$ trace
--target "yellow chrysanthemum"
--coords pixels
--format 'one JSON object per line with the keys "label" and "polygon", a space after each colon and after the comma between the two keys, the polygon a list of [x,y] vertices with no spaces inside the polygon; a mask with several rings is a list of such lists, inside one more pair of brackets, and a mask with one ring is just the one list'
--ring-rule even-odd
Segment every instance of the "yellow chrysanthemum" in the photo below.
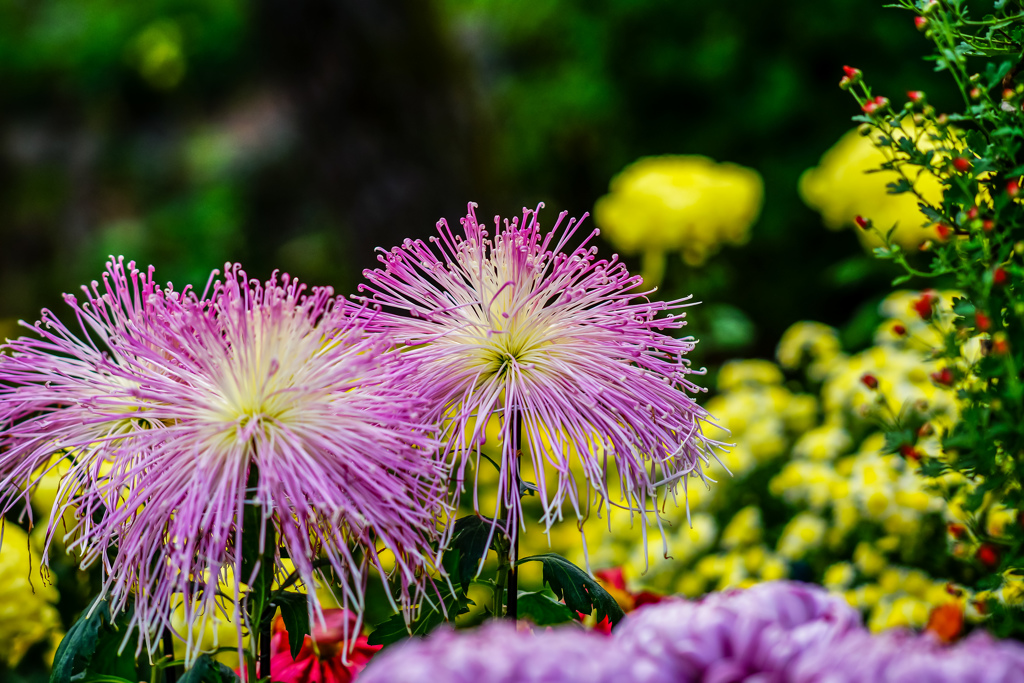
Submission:
{"label": "yellow chrysanthemum", "polygon": [[[847,133],[830,149],[824,154],[818,166],[805,171],[799,182],[799,191],[806,204],[820,212],[826,227],[836,230],[846,227],[855,227],[854,218],[859,215],[871,220],[884,232],[897,225],[892,240],[909,249],[915,248],[927,239],[935,239],[934,229],[923,229],[923,225],[929,222],[918,207],[919,200],[912,193],[888,194],[887,185],[898,180],[900,176],[894,171],[877,171],[886,160],[885,156],[875,145],[871,138],[860,135],[855,129]],[[937,205],[942,201],[942,182],[931,173],[918,168],[913,172],[918,190],[929,203]],[[868,247],[878,246],[880,242],[872,232],[857,229],[860,240]]]}
{"label": "yellow chrysanthemum", "polygon": [[701,265],[724,244],[744,244],[748,238],[749,230],[759,214],[763,199],[763,182],[756,171],[729,163],[717,163],[702,156],[661,156],[643,158],[628,166],[611,181],[609,193],[598,200],[594,210],[594,218],[604,237],[626,255],[642,254],[645,258],[643,275],[646,284],[657,285],[664,272],[666,253],[681,252],[685,263],[695,266]]}

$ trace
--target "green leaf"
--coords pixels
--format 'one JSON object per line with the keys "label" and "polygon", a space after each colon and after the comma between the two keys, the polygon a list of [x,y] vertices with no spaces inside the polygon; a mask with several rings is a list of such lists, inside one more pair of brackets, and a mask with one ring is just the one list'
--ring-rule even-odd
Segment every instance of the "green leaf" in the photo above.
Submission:
{"label": "green leaf", "polygon": [[306,595],[300,593],[276,591],[271,595],[270,602],[280,608],[285,627],[288,633],[290,650],[293,658],[297,656],[304,642],[305,638],[310,632],[310,624],[309,620]]}
{"label": "green leaf", "polygon": [[100,632],[104,623],[109,621],[109,607],[106,599],[98,597],[93,600],[80,618],[75,623],[62,640],[56,652],[50,678],[50,683],[70,683],[73,675],[85,672],[89,666],[97,649]]}
{"label": "green leaf", "polygon": [[227,666],[215,660],[208,654],[203,654],[196,661],[191,668],[185,671],[183,676],[179,679],[179,683],[231,683],[241,679]]}
{"label": "green leaf", "polygon": [[492,520],[475,515],[468,515],[457,520],[454,529],[448,552],[458,551],[458,561],[456,565],[456,576],[451,577],[453,581],[465,587],[478,575],[491,544],[500,531],[494,528]]}
{"label": "green leaf", "polygon": [[446,620],[446,613],[449,620],[468,611],[468,607],[474,603],[465,596],[458,585],[455,586],[456,593],[452,594],[445,583],[436,583],[442,594],[442,600],[436,594],[425,598],[418,618],[407,628],[404,617],[401,613],[395,614],[379,625],[370,635],[368,639],[369,644],[387,646],[411,636],[421,636],[427,634]]}
{"label": "green leaf", "polygon": [[539,626],[551,625],[574,621],[575,615],[566,605],[541,592],[533,592],[519,591],[517,605],[517,616],[521,618],[528,618]]}
{"label": "green leaf", "polygon": [[516,565],[538,560],[543,566],[543,578],[557,598],[561,599],[569,609],[585,614],[594,612],[598,621],[607,617],[613,628],[626,615],[613,597],[593,578],[583,570],[558,554],[549,553],[523,558]]}

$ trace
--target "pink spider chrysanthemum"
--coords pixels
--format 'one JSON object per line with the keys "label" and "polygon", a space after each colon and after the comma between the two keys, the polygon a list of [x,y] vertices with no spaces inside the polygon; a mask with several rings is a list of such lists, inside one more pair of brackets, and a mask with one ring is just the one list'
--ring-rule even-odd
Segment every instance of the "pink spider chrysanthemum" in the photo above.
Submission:
{"label": "pink spider chrysanthemum", "polygon": [[[609,464],[617,468],[619,498],[644,521],[659,506],[657,487],[664,484],[674,493],[676,484],[689,476],[705,477],[702,470],[716,444],[704,438],[701,423],[708,415],[687,395],[700,389],[687,378],[693,372],[685,356],[696,342],[666,334],[683,326],[685,299],[668,302],[650,301],[637,289],[643,282],[616,259],[596,260],[596,248],[588,245],[596,230],[575,249],[567,244],[581,224],[562,213],[551,231],[542,231],[535,211],[525,210],[521,220],[495,220],[493,234],[477,221],[472,203],[457,236],[442,219],[431,245],[413,240],[378,256],[385,268],[366,271],[365,300],[382,308],[375,321],[406,346],[405,355],[417,363],[407,382],[414,391],[430,398],[444,421],[458,490],[463,486],[466,464],[479,449],[492,414],[502,416],[498,511],[507,510],[505,532],[515,535],[523,524],[518,483],[518,442],[520,434],[534,473],[547,527],[561,517],[562,504],[569,500],[579,518],[585,514],[591,490],[596,489],[606,505],[620,505],[609,496]],[[580,492],[572,461],[592,486]]]}
{"label": "pink spider chrysanthemum", "polygon": [[[102,282],[85,289],[85,303],[66,297],[82,330],[76,334],[47,310],[29,335],[0,347],[0,493],[0,509],[9,510],[60,452],[71,462],[49,519],[73,509],[77,525],[66,532],[68,548],[86,563],[101,562],[105,590],[115,611],[134,603],[133,625],[140,629],[139,645],[153,652],[162,629],[170,627],[172,601],[185,605],[189,661],[198,654],[193,635],[219,610],[241,612],[243,574],[241,552],[245,510],[260,509],[306,586],[313,587],[316,558],[325,558],[332,569],[341,604],[361,616],[369,565],[384,571],[377,553],[390,549],[396,561],[392,573],[406,604],[416,603],[432,560],[438,515],[443,515],[447,471],[421,399],[400,385],[411,360],[386,350],[389,342],[365,331],[366,317],[323,287],[309,290],[284,274],[261,284],[230,263],[223,279],[213,279],[203,296],[154,284],[152,268],[144,274],[120,260],[110,262]],[[214,589],[222,581],[233,581],[233,605]],[[321,613],[314,593],[309,590],[311,617]],[[281,572],[279,549],[267,546]],[[47,544],[59,531],[52,521]]]}

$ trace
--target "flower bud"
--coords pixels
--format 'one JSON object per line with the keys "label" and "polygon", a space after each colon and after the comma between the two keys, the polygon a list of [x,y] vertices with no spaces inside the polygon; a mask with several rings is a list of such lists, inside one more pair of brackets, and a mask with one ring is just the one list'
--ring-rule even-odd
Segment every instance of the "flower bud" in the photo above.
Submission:
{"label": "flower bud", "polygon": [[947,526],[947,533],[955,539],[960,539],[966,534],[966,529],[963,525],[955,523],[948,523]]}
{"label": "flower bud", "polygon": [[907,328],[901,324],[895,324],[892,328],[893,333],[901,338],[907,334]]}
{"label": "flower bud", "polygon": [[925,99],[925,93],[922,91],[916,90],[914,91],[908,91],[907,96],[910,101],[916,104],[923,102]]}
{"label": "flower bud", "polygon": [[949,237],[952,233],[952,228],[949,226],[941,223],[936,225],[936,232],[939,240],[945,242]]}
{"label": "flower bud", "polygon": [[987,543],[983,543],[979,548],[977,552],[976,557],[986,569],[993,570],[999,565],[999,554],[997,549],[993,544]]}
{"label": "flower bud", "polygon": [[1012,198],[1016,198],[1020,191],[1020,186],[1018,180],[1012,180],[1007,183],[1006,190],[1007,194]]}
{"label": "flower bud", "polygon": [[1004,285],[1008,279],[1008,275],[1005,269],[1001,267],[997,267],[992,274],[992,280],[994,285],[1000,286]]}
{"label": "flower bud", "polygon": [[914,23],[916,28],[920,31],[924,31],[927,27],[929,22],[927,18],[922,16],[914,17]]}
{"label": "flower bud", "polygon": [[913,308],[921,318],[927,320],[931,318],[933,313],[933,307],[937,300],[937,296],[933,290],[924,290],[921,294],[912,304]]}
{"label": "flower bud", "polygon": [[906,444],[901,446],[899,450],[900,455],[906,459],[916,462],[920,461],[921,455],[912,444]]}
{"label": "flower bud", "polygon": [[925,240],[919,247],[919,251],[926,252],[931,250],[933,246],[933,242],[930,240]]}
{"label": "flower bud", "polygon": [[944,386],[950,386],[953,384],[954,378],[951,370],[948,367],[930,374],[932,380],[937,384]]}
{"label": "flower bud", "polygon": [[990,232],[994,229],[995,225],[994,221],[990,219],[987,219],[982,222],[982,229],[986,232]]}
{"label": "flower bud", "polygon": [[1002,356],[1009,353],[1009,345],[1008,338],[1005,332],[1000,331],[994,334],[992,340],[992,352],[996,355]]}
{"label": "flower bud", "polygon": [[860,215],[854,217],[854,221],[859,228],[866,230],[872,228],[872,221]]}
{"label": "flower bud", "polygon": [[983,332],[989,331],[991,328],[991,320],[989,316],[982,311],[975,311],[975,327],[979,330]]}
{"label": "flower bud", "polygon": [[889,105],[889,100],[882,96],[878,96],[866,102],[862,106],[862,111],[869,115],[874,114],[885,108]]}
{"label": "flower bud", "polygon": [[981,98],[982,92],[980,88],[976,87],[970,90],[969,95],[972,99],[977,100]]}
{"label": "flower bud", "polygon": [[865,373],[860,380],[866,387],[872,390],[876,390],[879,385],[877,378],[873,375],[869,373]]}
{"label": "flower bud", "polygon": [[929,422],[925,422],[917,431],[917,436],[920,438],[926,438],[934,434],[935,432],[934,426]]}
{"label": "flower bud", "polygon": [[858,69],[844,64],[843,70],[846,77],[852,80],[856,80],[862,78],[862,72]]}
{"label": "flower bud", "polygon": [[952,162],[953,167],[959,172],[963,173],[969,171],[971,167],[971,162],[967,159],[963,157],[958,156],[953,159]]}

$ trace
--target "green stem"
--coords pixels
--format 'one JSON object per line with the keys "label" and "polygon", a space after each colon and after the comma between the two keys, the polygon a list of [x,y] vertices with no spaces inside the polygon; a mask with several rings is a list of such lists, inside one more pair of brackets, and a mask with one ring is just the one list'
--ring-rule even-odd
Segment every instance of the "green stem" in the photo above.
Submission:
{"label": "green stem", "polygon": [[495,618],[500,618],[503,614],[503,608],[505,604],[504,596],[510,567],[510,548],[507,540],[503,539],[496,544],[496,552],[498,559],[498,565],[497,576],[494,588],[493,601],[493,613]]}

